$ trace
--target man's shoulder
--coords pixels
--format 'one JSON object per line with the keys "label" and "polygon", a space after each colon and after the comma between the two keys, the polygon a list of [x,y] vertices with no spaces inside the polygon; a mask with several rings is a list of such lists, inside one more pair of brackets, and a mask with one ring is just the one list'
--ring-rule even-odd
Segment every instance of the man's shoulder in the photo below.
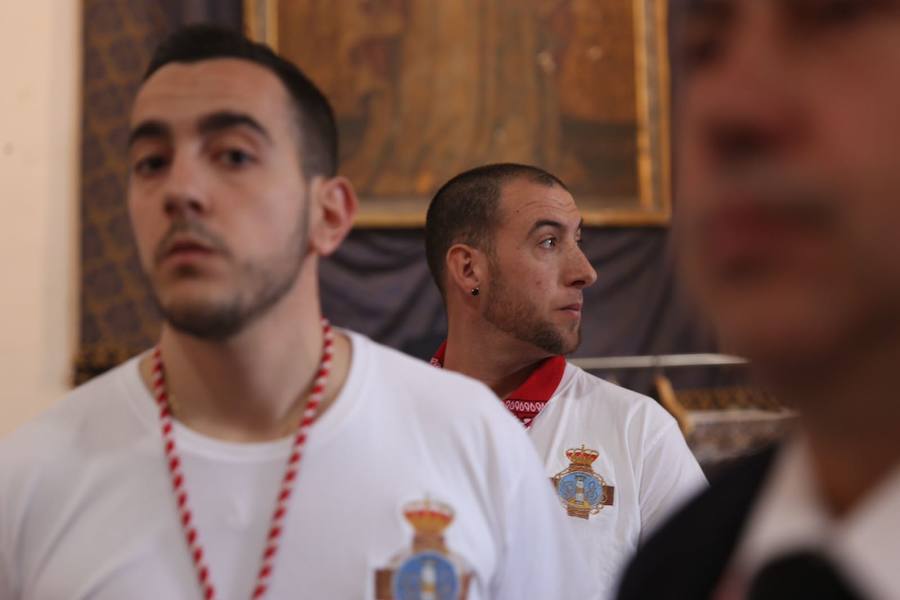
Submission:
{"label": "man's shoulder", "polygon": [[563,379],[555,395],[568,401],[583,404],[586,409],[599,409],[604,413],[603,418],[612,418],[623,425],[636,419],[645,423],[652,430],[674,425],[674,419],[658,402],[648,396],[613,383],[592,374],[568,361]]}
{"label": "man's shoulder", "polygon": [[[574,394],[586,395],[605,398],[609,401],[638,405],[654,401],[646,395],[626,388],[589,373],[572,362],[567,361],[565,374],[559,391]],[[572,389],[564,391],[564,386]]]}
{"label": "man's shoulder", "polygon": [[124,402],[123,397],[129,378],[137,378],[136,358],[124,363],[70,391],[40,414],[0,439],[0,470],[4,470],[46,460],[53,460],[61,454],[70,454],[80,448],[79,439],[92,436],[97,427],[106,427],[116,422],[116,414],[120,413]]}
{"label": "man's shoulder", "polygon": [[619,600],[635,600],[651,597],[663,590],[668,590],[672,597],[709,597],[731,557],[744,525],[772,462],[776,449],[771,447],[735,462],[710,483],[710,487],[680,509],[657,530],[643,545],[625,572],[618,596]]}
{"label": "man's shoulder", "polygon": [[390,384],[410,389],[425,390],[434,394],[456,394],[460,391],[466,391],[477,394],[492,394],[488,388],[476,380],[466,376],[440,368],[369,339],[361,334],[350,332],[354,340],[354,346],[367,350],[381,379]]}
{"label": "man's shoulder", "polygon": [[354,351],[360,350],[358,358],[368,364],[362,365],[368,373],[366,380],[371,387],[369,391],[376,389],[394,405],[408,408],[410,419],[417,415],[430,421],[440,418],[445,425],[479,422],[495,427],[520,428],[518,423],[489,388],[481,382],[467,376],[440,368],[373,341],[360,334],[349,332],[353,339]]}
{"label": "man's shoulder", "polygon": [[[499,487],[505,491],[497,496],[498,501],[513,489],[531,495],[535,489],[549,492],[546,478],[542,475],[535,449],[525,430],[490,389],[477,380],[442,369],[360,337],[354,339],[354,352],[358,348],[360,362],[351,369],[359,369],[346,389],[354,394],[363,393],[365,397],[355,396],[365,407],[366,428],[378,419],[380,432],[396,441],[407,439],[410,448],[419,448],[417,455],[427,462],[436,459],[447,473],[463,474],[462,487],[473,485],[484,494],[496,495]],[[492,478],[470,477],[472,465],[477,465],[476,473],[493,473]]]}

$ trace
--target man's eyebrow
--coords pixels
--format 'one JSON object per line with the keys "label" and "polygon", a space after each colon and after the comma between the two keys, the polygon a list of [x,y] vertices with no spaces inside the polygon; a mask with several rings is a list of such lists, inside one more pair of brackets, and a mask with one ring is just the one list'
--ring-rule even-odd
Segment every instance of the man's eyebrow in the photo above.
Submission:
{"label": "man's eyebrow", "polygon": [[171,137],[171,130],[167,125],[160,121],[154,120],[149,120],[141,123],[130,132],[127,147],[130,149],[139,139],[154,138],[164,138]]}
{"label": "man's eyebrow", "polygon": [[[533,224],[527,235],[531,235],[542,228],[549,227],[559,230],[565,230],[568,228],[566,224],[552,219],[539,219]],[[582,218],[574,229],[575,232],[581,231],[584,222]]]}
{"label": "man's eyebrow", "polygon": [[561,222],[550,219],[540,219],[533,224],[529,231],[529,235],[542,228],[547,227],[551,227],[557,229],[564,229],[564,226]]}
{"label": "man's eyebrow", "polygon": [[248,114],[228,111],[221,111],[213,113],[202,118],[197,125],[197,131],[201,134],[208,134],[217,132],[236,127],[248,127],[254,130],[262,136],[267,142],[272,143],[272,139],[267,129],[255,119]]}

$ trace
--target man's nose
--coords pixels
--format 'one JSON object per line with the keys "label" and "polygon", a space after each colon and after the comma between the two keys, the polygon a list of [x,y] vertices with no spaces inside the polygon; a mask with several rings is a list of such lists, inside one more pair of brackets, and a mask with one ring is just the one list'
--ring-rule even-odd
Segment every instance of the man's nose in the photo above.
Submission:
{"label": "man's nose", "polygon": [[597,273],[580,247],[576,246],[570,256],[570,263],[569,274],[567,284],[580,289],[592,285],[597,280]]}
{"label": "man's nose", "polygon": [[167,177],[164,195],[164,210],[169,217],[199,216],[209,211],[210,205],[205,183],[205,177],[201,168],[196,162],[188,157],[176,157],[171,164]]}

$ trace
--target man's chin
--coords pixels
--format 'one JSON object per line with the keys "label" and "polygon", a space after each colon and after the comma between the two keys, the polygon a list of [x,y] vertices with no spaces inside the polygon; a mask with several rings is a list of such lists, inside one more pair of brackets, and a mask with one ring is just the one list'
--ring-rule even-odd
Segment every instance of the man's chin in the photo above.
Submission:
{"label": "man's chin", "polygon": [[246,320],[238,306],[231,304],[221,304],[193,302],[188,303],[182,302],[159,306],[165,322],[174,330],[201,339],[211,341],[224,341],[239,333],[244,326]]}
{"label": "man's chin", "polygon": [[534,336],[529,342],[542,352],[555,356],[560,355],[567,355],[575,351],[578,347],[580,343],[580,335],[573,336],[569,335],[565,335],[558,331],[552,331],[548,329],[543,332],[543,334]]}
{"label": "man's chin", "polygon": [[565,327],[558,331],[558,335],[560,350],[557,354],[566,355],[573,353],[577,350],[581,343],[581,324],[579,323]]}
{"label": "man's chin", "polygon": [[564,339],[561,346],[561,351],[557,354],[566,355],[571,354],[577,350],[580,345],[580,334],[577,338],[573,339]]}

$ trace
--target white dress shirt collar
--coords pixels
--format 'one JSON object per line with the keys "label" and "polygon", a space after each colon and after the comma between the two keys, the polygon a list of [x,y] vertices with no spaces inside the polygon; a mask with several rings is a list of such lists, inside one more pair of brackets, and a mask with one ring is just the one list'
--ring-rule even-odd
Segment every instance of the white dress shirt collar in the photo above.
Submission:
{"label": "white dress shirt collar", "polygon": [[900,467],[895,468],[890,475],[861,501],[850,513],[839,519],[833,518],[822,502],[814,478],[808,448],[803,437],[798,436],[787,443],[776,458],[771,473],[753,510],[735,555],[735,571],[750,577],[767,561],[791,550],[807,549],[820,551],[838,565],[847,579],[862,593],[872,600],[900,599]]}

